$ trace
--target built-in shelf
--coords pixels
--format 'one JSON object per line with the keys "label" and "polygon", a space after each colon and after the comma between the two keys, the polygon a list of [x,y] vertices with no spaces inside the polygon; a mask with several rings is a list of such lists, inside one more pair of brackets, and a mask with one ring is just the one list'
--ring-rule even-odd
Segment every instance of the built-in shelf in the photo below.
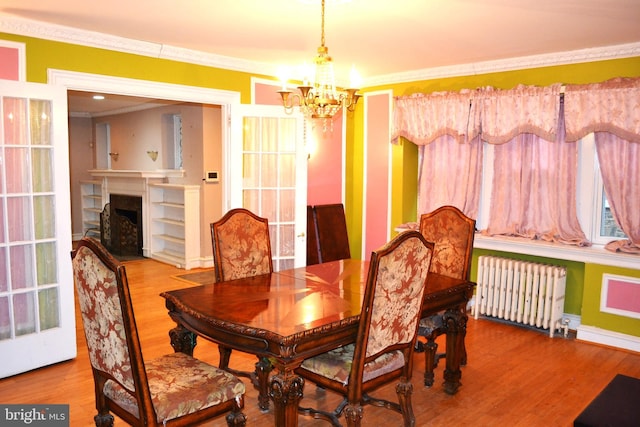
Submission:
{"label": "built-in shelf", "polygon": [[80,182],[81,194],[82,224],[82,229],[83,235],[94,237],[98,239],[100,238],[100,215],[104,206],[104,200],[102,192],[102,181],[96,180],[86,180]]}
{"label": "built-in shelf", "polygon": [[199,214],[200,185],[182,185],[163,183],[149,184],[150,236],[150,257],[183,268],[188,269],[200,266],[200,225]]}
{"label": "built-in shelf", "polygon": [[200,244],[200,186],[169,183],[171,180],[184,178],[185,171],[169,169],[163,170],[136,170],[94,169],[88,171],[93,179],[81,182],[83,232],[100,239],[100,215],[104,206],[109,200],[112,194],[138,196],[142,198],[142,239],[143,255],[164,262],[186,269],[201,267]]}

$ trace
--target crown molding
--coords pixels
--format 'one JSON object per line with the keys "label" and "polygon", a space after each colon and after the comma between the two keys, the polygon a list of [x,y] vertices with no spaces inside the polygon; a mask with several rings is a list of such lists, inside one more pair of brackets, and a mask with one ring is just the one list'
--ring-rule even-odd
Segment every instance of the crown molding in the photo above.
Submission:
{"label": "crown molding", "polygon": [[[20,18],[0,13],[0,32],[4,32],[26,36],[135,54],[145,56],[249,73],[277,76],[276,66],[264,63],[208,53],[166,45],[137,40]],[[626,44],[511,58],[498,60],[422,69],[370,77],[364,80],[364,86],[368,87],[441,78],[454,77],[578,63],[615,59],[640,56],[640,42]]]}
{"label": "crown molding", "polygon": [[367,86],[373,86],[396,83],[402,83],[440,78],[455,77],[517,70],[571,64],[616,59],[640,56],[640,42],[627,44],[585,49],[511,58],[506,59],[441,67],[436,67],[378,76],[366,80]]}
{"label": "crown molding", "polygon": [[115,36],[107,34],[79,29],[15,17],[0,13],[0,32],[8,33],[85,46],[99,48],[150,57],[177,61],[243,72],[272,75],[276,74],[275,67],[268,64],[231,57],[138,40]]}

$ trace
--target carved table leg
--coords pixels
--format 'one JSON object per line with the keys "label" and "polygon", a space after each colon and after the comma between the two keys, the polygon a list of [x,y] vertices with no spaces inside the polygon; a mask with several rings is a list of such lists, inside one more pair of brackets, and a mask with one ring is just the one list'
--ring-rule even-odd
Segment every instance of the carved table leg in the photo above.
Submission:
{"label": "carved table leg", "polygon": [[255,364],[256,380],[258,391],[259,391],[258,400],[259,407],[262,412],[268,411],[269,407],[269,373],[273,370],[273,366],[268,358],[264,357],[260,357],[258,362]]}
{"label": "carved table leg", "polygon": [[425,361],[424,384],[427,387],[431,387],[434,382],[434,370],[438,362],[437,353],[438,344],[432,339],[428,339],[427,343],[424,345],[425,353]]}
{"label": "carved table leg", "polygon": [[304,383],[304,379],[296,375],[278,373],[271,378],[270,387],[270,396],[274,403],[275,425],[283,427],[296,427],[298,424],[298,405],[303,396]]}
{"label": "carved table leg", "polygon": [[177,326],[177,327],[170,330],[169,333],[171,344],[175,352],[181,352],[190,356],[193,356],[193,350],[197,344],[197,340],[196,335],[185,328],[181,326]]}
{"label": "carved table leg", "polygon": [[457,309],[452,309],[445,312],[443,320],[446,326],[446,367],[444,373],[444,389],[447,394],[455,394],[461,384],[460,380],[461,376],[461,372],[460,368],[466,330],[467,316],[463,310]]}

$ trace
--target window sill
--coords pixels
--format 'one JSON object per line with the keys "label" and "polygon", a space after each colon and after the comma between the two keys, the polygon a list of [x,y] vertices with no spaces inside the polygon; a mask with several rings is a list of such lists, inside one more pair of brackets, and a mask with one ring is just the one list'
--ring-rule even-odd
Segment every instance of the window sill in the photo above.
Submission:
{"label": "window sill", "polygon": [[545,242],[513,237],[494,237],[484,236],[477,232],[474,239],[474,248],[484,249],[523,254],[557,259],[589,263],[640,270],[640,256],[633,255],[622,253],[615,253],[604,249],[602,245],[594,245],[590,247],[579,247],[555,243]]}

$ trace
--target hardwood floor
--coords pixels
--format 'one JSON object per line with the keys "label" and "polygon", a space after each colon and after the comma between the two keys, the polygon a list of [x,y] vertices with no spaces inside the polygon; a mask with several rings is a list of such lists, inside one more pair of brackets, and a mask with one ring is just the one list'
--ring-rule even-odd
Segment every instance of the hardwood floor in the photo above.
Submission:
{"label": "hardwood floor", "polygon": [[[558,337],[551,339],[545,333],[483,319],[470,318],[468,324],[467,345],[469,364],[463,368],[462,386],[456,395],[450,396],[442,391],[443,360],[436,370],[436,384],[428,390],[422,386],[424,354],[415,354],[413,404],[418,426],[571,426],[574,419],[607,384],[618,373],[640,378],[640,353],[623,351]],[[78,317],[78,355],[76,359],[0,380],[0,402],[4,404],[19,403],[65,403],[70,405],[70,425],[74,427],[92,426],[95,413],[93,383],[81,323]],[[186,287],[193,284],[173,277],[186,272],[152,260],[137,260],[126,264],[144,357],[149,358],[173,351],[169,345],[168,330],[174,326],[159,295],[161,291]],[[257,408],[257,392],[249,385],[245,407],[249,426],[274,426],[272,413],[261,413]],[[384,409],[366,405],[364,419],[365,426],[398,425],[402,422],[400,415]],[[330,407],[338,402],[335,396],[311,386],[306,389],[303,404]],[[217,365],[217,346],[200,338],[194,355]],[[255,356],[232,352],[231,366],[250,369],[256,360]],[[327,426],[324,422],[301,417],[300,426]],[[385,397],[395,399],[393,385],[382,390]],[[220,418],[203,425],[208,426],[225,426],[224,418]],[[116,425],[125,425],[121,420],[116,419]]]}

